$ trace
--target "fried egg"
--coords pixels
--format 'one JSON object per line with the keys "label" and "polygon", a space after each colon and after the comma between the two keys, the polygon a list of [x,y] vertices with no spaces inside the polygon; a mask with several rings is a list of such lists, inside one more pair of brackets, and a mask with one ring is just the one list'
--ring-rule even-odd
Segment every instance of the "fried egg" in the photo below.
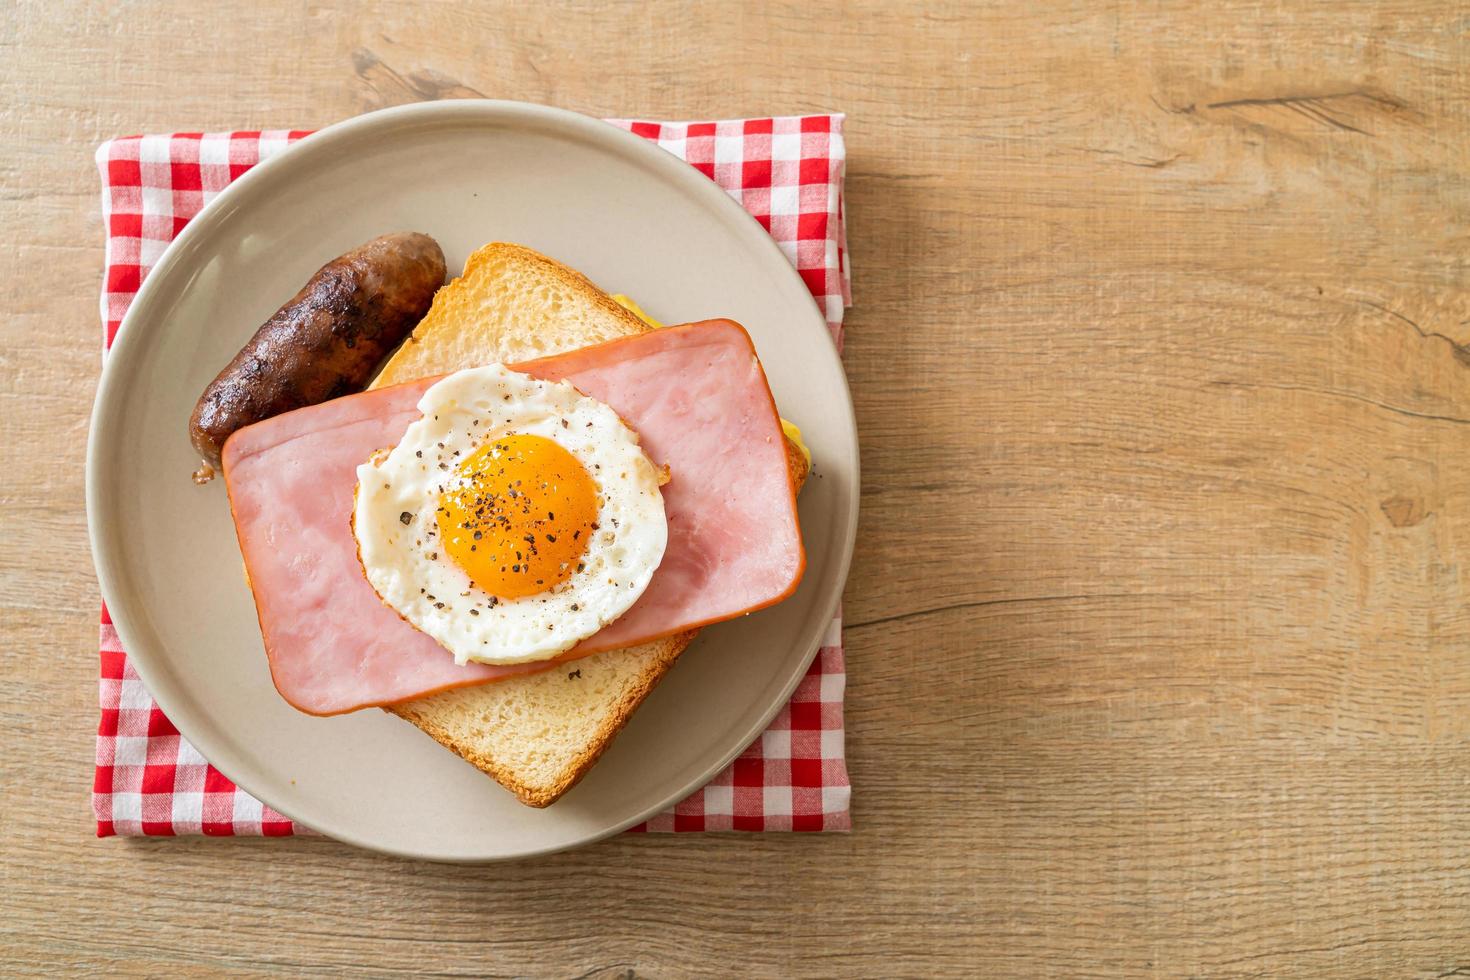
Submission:
{"label": "fried egg", "polygon": [[417,406],[422,416],[411,424],[397,445],[358,467],[353,526],[364,574],[381,599],[412,625],[434,638],[459,662],[505,664],[547,659],[566,650],[622,615],[642,595],[664,555],[668,532],[658,472],[641,448],[637,437],[609,406],[584,395],[567,382],[545,382],[497,364],[450,374],[426,390]]}

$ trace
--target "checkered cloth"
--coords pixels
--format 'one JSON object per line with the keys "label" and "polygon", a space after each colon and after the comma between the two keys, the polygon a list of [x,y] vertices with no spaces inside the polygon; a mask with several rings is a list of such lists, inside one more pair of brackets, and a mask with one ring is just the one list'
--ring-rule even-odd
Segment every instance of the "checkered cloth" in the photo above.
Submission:
{"label": "checkered cloth", "polygon": [[[841,350],[843,312],[850,301],[842,197],[845,155],[840,114],[708,122],[668,123],[610,120],[674,154],[717,182],[771,233],[814,295]],[[307,831],[237,788],[190,745],[164,715],[130,665],[106,609],[102,610],[100,708],[93,801],[100,835],[287,835]],[[839,619],[833,621],[806,676],[768,729],[708,785],[634,831],[769,830],[848,830],[850,786],[845,764],[843,717],[845,670]],[[141,282],[171,240],[212,197],[255,164],[308,134],[302,130],[125,137],[108,141],[97,150],[107,237],[105,284],[101,299],[105,347],[110,345]]]}

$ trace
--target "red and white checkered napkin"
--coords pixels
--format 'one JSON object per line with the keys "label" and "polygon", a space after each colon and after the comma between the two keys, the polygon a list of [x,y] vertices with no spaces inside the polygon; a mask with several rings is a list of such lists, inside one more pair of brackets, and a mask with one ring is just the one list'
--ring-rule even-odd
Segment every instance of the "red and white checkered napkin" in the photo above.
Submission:
{"label": "red and white checkered napkin", "polygon": [[[816,297],[840,350],[844,309],[850,302],[842,201],[845,156],[841,114],[668,124],[614,119],[613,124],[654,142],[716,181],[768,229]],[[102,613],[100,703],[94,798],[99,835],[290,835],[297,826],[241,790],[208,763],[170,724],[130,665],[105,608]],[[839,620],[833,621],[818,655],[790,701],[760,738],[704,788],[634,830],[644,831],[757,830],[848,830],[850,785],[845,766],[843,716],[845,669]],[[256,163],[309,134],[302,130],[128,137],[105,142],[97,151],[107,235],[105,282],[101,303],[105,347],[110,345],[141,282],[171,240],[207,201]]]}

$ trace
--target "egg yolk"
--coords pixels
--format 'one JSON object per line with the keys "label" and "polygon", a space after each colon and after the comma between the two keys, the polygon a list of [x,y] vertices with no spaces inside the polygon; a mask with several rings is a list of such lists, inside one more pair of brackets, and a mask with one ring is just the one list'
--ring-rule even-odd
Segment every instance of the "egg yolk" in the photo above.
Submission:
{"label": "egg yolk", "polygon": [[591,535],[597,528],[598,486],[575,456],[549,437],[514,433],[486,443],[460,463],[458,485],[441,494],[436,514],[442,545],[448,557],[459,565],[480,588],[498,598],[513,599],[544,593],[578,572]]}

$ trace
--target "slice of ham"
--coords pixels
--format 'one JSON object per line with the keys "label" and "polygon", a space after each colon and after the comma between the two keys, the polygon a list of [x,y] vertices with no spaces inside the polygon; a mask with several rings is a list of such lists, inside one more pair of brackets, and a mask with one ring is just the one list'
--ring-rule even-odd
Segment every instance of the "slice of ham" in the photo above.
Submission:
{"label": "slice of ham", "polygon": [[544,380],[564,380],[611,407],[635,430],[654,464],[669,466],[673,479],[663,490],[669,533],[665,556],[645,592],[625,615],[556,660],[506,666],[456,665],[451,655],[381,602],[363,575],[350,525],[357,466],[377,450],[394,445],[417,415],[416,403],[435,378],[357,394],[278,416],[237,431],[224,446],[222,466],[275,686],[288,703],[309,714],[327,715],[410,700],[436,692],[546,669],[556,662],[635,644],[737,616],[776,603],[793,592],[805,566],[782,430],[763,371],[746,331],[731,320],[714,320],[670,328],[512,366]]}

